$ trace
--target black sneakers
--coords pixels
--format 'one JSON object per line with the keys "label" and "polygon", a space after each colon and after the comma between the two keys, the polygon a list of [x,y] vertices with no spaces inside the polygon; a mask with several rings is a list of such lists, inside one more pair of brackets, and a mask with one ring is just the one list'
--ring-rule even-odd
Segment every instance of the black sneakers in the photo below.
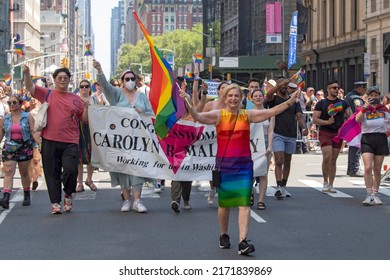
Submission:
{"label": "black sneakers", "polygon": [[229,235],[225,234],[221,234],[223,235],[220,235],[219,242],[219,247],[222,249],[229,249],[231,245],[230,242]]}
{"label": "black sneakers", "polygon": [[247,255],[255,251],[255,247],[251,244],[248,243],[246,239],[244,239],[239,243],[238,250],[238,254],[243,255]]}

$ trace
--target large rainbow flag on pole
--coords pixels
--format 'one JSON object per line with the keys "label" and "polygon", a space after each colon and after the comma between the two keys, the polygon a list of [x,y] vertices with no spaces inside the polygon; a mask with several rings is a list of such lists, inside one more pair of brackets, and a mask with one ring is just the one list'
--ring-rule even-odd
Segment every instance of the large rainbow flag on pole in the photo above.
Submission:
{"label": "large rainbow flag on pole", "polygon": [[135,11],[132,12],[141,29],[149,45],[152,62],[152,74],[151,89],[149,97],[152,108],[156,116],[155,123],[154,122],[156,134],[163,140],[168,134],[170,130],[175,124],[186,112],[184,102],[180,97],[180,92],[170,64],[164,59],[162,54],[158,48],[155,45],[147,31],[144,25],[143,25]]}

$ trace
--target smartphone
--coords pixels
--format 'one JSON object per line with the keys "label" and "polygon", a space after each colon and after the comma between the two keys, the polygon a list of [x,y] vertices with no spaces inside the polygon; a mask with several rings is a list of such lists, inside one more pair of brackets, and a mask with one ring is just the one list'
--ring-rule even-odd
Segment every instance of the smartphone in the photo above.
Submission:
{"label": "smartphone", "polygon": [[372,104],[380,104],[380,98],[373,98],[369,100],[369,103]]}

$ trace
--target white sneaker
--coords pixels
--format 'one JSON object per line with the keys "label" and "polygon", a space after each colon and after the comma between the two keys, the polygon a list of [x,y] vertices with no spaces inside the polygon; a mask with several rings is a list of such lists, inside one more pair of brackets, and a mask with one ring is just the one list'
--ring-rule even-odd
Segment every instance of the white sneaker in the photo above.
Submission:
{"label": "white sneaker", "polygon": [[330,188],[329,190],[329,184],[327,183],[325,183],[323,184],[322,193],[326,193],[329,192]]}
{"label": "white sneaker", "polygon": [[209,206],[215,205],[214,204],[214,200],[215,194],[213,194],[210,190],[207,201]]}
{"label": "white sneaker", "polygon": [[143,204],[141,200],[137,200],[139,201],[135,201],[133,205],[133,210],[137,211],[139,213],[146,213],[147,211],[147,209]]}
{"label": "white sneaker", "polygon": [[154,193],[161,193],[162,189],[161,191],[161,187],[158,183],[154,188]]}
{"label": "white sneaker", "polygon": [[281,186],[282,193],[283,193],[285,197],[291,197],[291,195],[287,190],[285,186],[283,186],[282,188]]}
{"label": "white sneaker", "polygon": [[337,190],[332,186],[334,185],[329,184],[328,188],[329,186],[329,192],[332,193],[337,193]]}
{"label": "white sneaker", "polygon": [[184,201],[184,209],[187,210],[191,210],[192,208],[189,203],[188,201]]}
{"label": "white sneaker", "polygon": [[367,194],[366,198],[365,199],[362,203],[362,204],[366,206],[370,206],[374,205],[375,201],[374,203],[374,198],[372,194]]}
{"label": "white sneaker", "polygon": [[254,183],[256,184],[252,187],[255,189],[256,194],[259,194],[259,184],[258,183]]}
{"label": "white sneaker", "polygon": [[278,199],[283,199],[285,196],[281,187],[279,186],[277,186],[276,189],[274,196]]}
{"label": "white sneaker", "polygon": [[378,195],[377,194],[373,196],[374,204],[377,205],[382,205],[383,204]]}
{"label": "white sneaker", "polygon": [[122,208],[121,206],[121,211],[124,212],[129,212],[131,209],[131,202],[129,200],[125,200],[123,203]]}

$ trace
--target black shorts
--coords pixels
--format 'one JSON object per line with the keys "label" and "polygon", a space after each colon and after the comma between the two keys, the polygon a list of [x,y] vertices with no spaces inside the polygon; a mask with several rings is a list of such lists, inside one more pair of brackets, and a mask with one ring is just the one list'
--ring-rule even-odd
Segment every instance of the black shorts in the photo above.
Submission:
{"label": "black shorts", "polygon": [[386,134],[382,133],[365,133],[367,134],[362,134],[361,143],[361,153],[370,153],[376,155],[381,155],[385,156],[389,154],[389,149]]}

